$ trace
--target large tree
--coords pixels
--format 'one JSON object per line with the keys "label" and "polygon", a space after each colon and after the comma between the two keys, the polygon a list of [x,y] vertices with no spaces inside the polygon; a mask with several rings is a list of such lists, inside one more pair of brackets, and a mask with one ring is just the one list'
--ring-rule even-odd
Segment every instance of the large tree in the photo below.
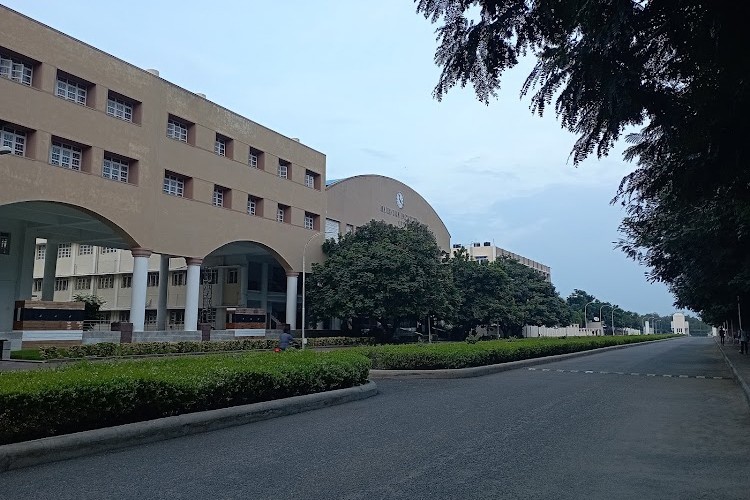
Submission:
{"label": "large tree", "polygon": [[451,316],[456,297],[448,267],[442,263],[441,252],[432,233],[425,225],[415,222],[408,222],[402,228],[379,221],[372,221],[336,241],[330,238],[324,245],[325,263],[313,265],[307,293],[311,320],[335,317],[344,319],[366,317],[379,321],[384,329],[393,331],[402,320],[420,320],[429,315],[440,317]]}
{"label": "large tree", "polygon": [[[714,321],[729,313],[730,297],[746,302],[750,298],[747,259],[739,256],[748,245],[748,208],[750,197],[749,154],[744,143],[750,132],[750,81],[746,72],[750,64],[750,31],[746,27],[744,2],[703,0],[417,0],[418,11],[439,25],[436,62],[443,69],[434,94],[439,100],[452,86],[473,84],[478,98],[486,103],[499,91],[502,72],[516,65],[520,57],[528,53],[538,61],[520,92],[531,95],[531,111],[541,114],[552,104],[563,126],[579,137],[571,153],[575,165],[593,153],[604,156],[627,129],[641,126],[640,131],[629,135],[625,158],[636,161],[639,167],[624,179],[617,196],[630,213],[622,228],[626,239],[621,243],[629,255],[651,266],[651,278],[669,283],[679,304],[704,313]],[[719,229],[704,226],[726,214],[726,203],[732,204],[732,214]],[[689,245],[691,233],[721,244]],[[720,280],[711,279],[717,267],[734,269],[723,273]]]}

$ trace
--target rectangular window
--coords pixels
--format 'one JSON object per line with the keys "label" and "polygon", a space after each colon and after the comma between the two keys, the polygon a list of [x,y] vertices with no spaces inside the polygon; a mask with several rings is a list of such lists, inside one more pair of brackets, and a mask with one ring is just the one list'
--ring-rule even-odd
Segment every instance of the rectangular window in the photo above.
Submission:
{"label": "rectangular window", "polygon": [[129,316],[130,312],[129,310],[125,310],[123,311],[119,311],[119,318],[120,322],[129,322]]}
{"label": "rectangular window", "polygon": [[7,125],[5,125],[0,130],[2,134],[2,146],[10,148],[15,155],[21,156],[25,155],[26,136],[26,132]]}
{"label": "rectangular window", "polygon": [[56,95],[61,98],[83,105],[86,105],[87,95],[87,87],[81,83],[76,82],[64,77],[58,75],[56,90]]}
{"label": "rectangular window", "polygon": [[123,274],[121,277],[120,284],[120,288],[132,288],[132,274]]}
{"label": "rectangular window", "polygon": [[185,286],[186,282],[186,272],[184,271],[177,271],[172,273],[172,286]]}
{"label": "rectangular window", "polygon": [[78,250],[78,255],[89,255],[93,254],[93,246],[91,245],[79,245]]}
{"label": "rectangular window", "polygon": [[173,174],[165,174],[163,188],[163,192],[173,196],[184,197],[184,189],[185,185],[184,178]]}
{"label": "rectangular window", "polygon": [[104,275],[98,277],[98,289],[110,289],[114,287],[114,275]]}
{"label": "rectangular window", "polygon": [[285,164],[281,164],[281,162],[278,166],[278,177],[283,178],[288,178],[288,166]]}
{"label": "rectangular window", "polygon": [[354,226],[350,224],[346,224],[345,230],[347,234],[355,232],[354,231]]}
{"label": "rectangular window", "polygon": [[16,58],[8,57],[4,55],[0,55],[0,77],[8,79],[31,87],[33,70],[31,65]]}
{"label": "rectangular window", "polygon": [[184,311],[176,310],[169,312],[169,325],[180,325],[184,324]]}
{"label": "rectangular window", "polygon": [[57,258],[66,258],[71,257],[71,246],[73,246],[69,243],[61,243],[58,247],[58,253]]}
{"label": "rectangular window", "polygon": [[219,186],[215,186],[214,188],[212,202],[213,205],[219,207],[224,207],[224,197],[225,189]]}
{"label": "rectangular window", "polygon": [[248,165],[253,168],[259,168],[259,162],[260,152],[256,150],[250,149],[249,154],[248,161]]}
{"label": "rectangular window", "polygon": [[70,144],[59,141],[53,141],[51,150],[50,151],[50,164],[73,170],[81,171],[82,152],[81,148]]}
{"label": "rectangular window", "polygon": [[226,279],[226,283],[229,284],[234,284],[238,283],[239,272],[238,269],[229,269],[228,271],[227,269]]}
{"label": "rectangular window", "polygon": [[168,121],[167,132],[167,136],[173,139],[183,142],[188,143],[188,126],[185,124],[178,121],[171,117]]}
{"label": "rectangular window", "polygon": [[69,281],[68,278],[57,278],[55,281],[54,291],[64,291],[68,290],[69,285]]}
{"label": "rectangular window", "polygon": [[224,137],[217,134],[215,140],[215,154],[222,156],[227,156],[227,145],[228,139]]}
{"label": "rectangular window", "polygon": [[75,289],[78,290],[90,290],[91,288],[91,277],[77,277],[75,281]]}
{"label": "rectangular window", "polygon": [[278,223],[279,222],[283,223],[285,218],[285,209],[283,206],[279,205],[277,209],[277,215],[276,219]]}
{"label": "rectangular window", "polygon": [[247,209],[247,213],[250,215],[257,215],[257,198],[254,197],[249,195],[248,198]]}
{"label": "rectangular window", "polygon": [[306,187],[314,189],[315,185],[315,176],[310,174],[308,170],[305,176],[305,185]]}
{"label": "rectangular window", "polygon": [[105,178],[121,182],[128,183],[129,163],[125,160],[120,159],[109,155],[105,155],[104,158],[102,170],[102,176]]}
{"label": "rectangular window", "polygon": [[150,287],[158,287],[159,285],[159,273],[157,272],[150,272],[147,276],[147,286]]}
{"label": "rectangular window", "polygon": [[132,122],[133,120],[133,104],[121,98],[110,95],[107,101],[107,114],[114,117],[125,121]]}
{"label": "rectangular window", "polygon": [[207,270],[203,270],[201,274],[201,282],[204,284],[218,284],[218,269],[209,269]]}
{"label": "rectangular window", "polygon": [[118,250],[116,248],[108,247],[102,247],[100,253],[104,254],[109,253],[114,253]]}
{"label": "rectangular window", "polygon": [[39,260],[43,260],[45,259],[46,251],[46,244],[40,244],[36,246],[36,259]]}
{"label": "rectangular window", "polygon": [[42,290],[43,283],[43,279],[39,278],[33,280],[33,292],[41,292]]}
{"label": "rectangular window", "polygon": [[325,239],[333,239],[338,241],[340,233],[340,222],[332,219],[326,219],[325,224]]}
{"label": "rectangular window", "polygon": [[314,229],[314,217],[311,215],[306,213],[304,219],[304,225],[305,229]]}

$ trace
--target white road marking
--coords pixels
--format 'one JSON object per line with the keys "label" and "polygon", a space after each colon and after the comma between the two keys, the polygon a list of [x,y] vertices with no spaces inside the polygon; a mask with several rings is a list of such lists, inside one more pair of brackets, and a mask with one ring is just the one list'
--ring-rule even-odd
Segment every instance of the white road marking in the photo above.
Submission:
{"label": "white road marking", "polygon": [[[621,375],[628,374],[632,376],[638,376],[655,377],[660,376],[666,378],[685,378],[708,379],[721,380],[730,379],[730,377],[696,375],[694,376],[681,374],[683,375],[661,374],[632,372],[628,373],[620,372],[596,371],[592,370],[576,370],[556,369],[553,371],[560,373],[580,373],[591,374],[595,373],[604,374],[617,374]],[[546,368],[542,368],[528,367],[527,369],[531,371],[540,371],[547,372],[552,371],[552,369]]]}

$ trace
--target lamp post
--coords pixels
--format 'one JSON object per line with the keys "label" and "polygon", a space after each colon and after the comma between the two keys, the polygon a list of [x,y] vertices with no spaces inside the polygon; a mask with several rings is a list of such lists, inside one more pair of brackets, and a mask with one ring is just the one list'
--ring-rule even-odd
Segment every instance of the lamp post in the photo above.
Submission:
{"label": "lamp post", "polygon": [[584,305],[584,328],[587,328],[588,323],[587,322],[587,306],[596,302],[597,301],[591,301]]}
{"label": "lamp post", "polygon": [[[600,308],[600,312],[599,316],[600,320],[603,323],[602,309],[605,307],[609,307],[611,308],[612,306],[607,304],[603,304]],[[604,329],[602,326],[602,333],[604,336]],[[613,334],[614,336],[614,331]]]}
{"label": "lamp post", "polygon": [[305,299],[306,293],[306,251],[307,247],[312,240],[316,237],[326,233],[320,232],[311,236],[303,248],[302,265],[302,323],[301,327],[302,345],[302,349],[304,349],[306,345],[305,331],[306,321],[305,317],[306,313]]}
{"label": "lamp post", "polygon": [[611,315],[611,319],[612,335],[615,336],[614,314],[614,310],[618,308],[617,306],[612,306]]}

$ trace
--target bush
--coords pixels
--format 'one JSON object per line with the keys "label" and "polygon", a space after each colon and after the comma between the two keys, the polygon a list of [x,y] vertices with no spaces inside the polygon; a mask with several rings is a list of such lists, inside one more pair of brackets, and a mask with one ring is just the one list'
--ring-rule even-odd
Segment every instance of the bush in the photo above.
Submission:
{"label": "bush", "polygon": [[351,351],[320,353],[307,351],[283,353],[247,353],[237,356],[217,355],[201,357],[78,363],[57,369],[0,373],[0,444],[16,442],[192,412],[252,403],[361,385],[366,382],[370,364],[366,357]]}
{"label": "bush", "polygon": [[565,339],[545,338],[514,340],[498,340],[470,343],[460,342],[390,346],[378,346],[364,347],[356,349],[371,360],[373,369],[396,369],[401,370],[420,369],[424,370],[435,369],[453,369],[487,365],[587,350],[610,346],[656,340],[673,337],[669,335],[651,335],[645,336],[602,337],[573,337]]}
{"label": "bush", "polygon": [[[65,347],[40,347],[40,356],[44,360],[74,358],[107,357],[142,355],[154,355],[188,353],[205,353],[256,350],[271,350],[279,345],[278,340],[266,339],[238,339],[226,341],[210,341],[206,342],[196,341],[167,342],[131,343],[121,344],[117,343],[102,343]],[[343,346],[367,345],[372,343],[372,338],[331,337],[323,338],[308,339],[308,347]]]}

